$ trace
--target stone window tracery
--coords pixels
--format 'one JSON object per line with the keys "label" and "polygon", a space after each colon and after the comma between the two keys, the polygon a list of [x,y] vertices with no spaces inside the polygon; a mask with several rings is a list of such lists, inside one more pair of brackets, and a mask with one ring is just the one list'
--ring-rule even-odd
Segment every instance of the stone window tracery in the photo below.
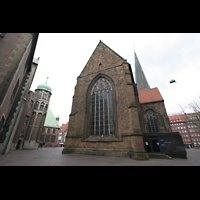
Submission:
{"label": "stone window tracery", "polygon": [[147,128],[149,133],[156,133],[160,132],[158,130],[158,125],[157,120],[155,114],[152,110],[148,110],[145,115],[146,116]]}
{"label": "stone window tracery", "polygon": [[102,135],[114,135],[114,131],[113,112],[112,91],[112,87],[108,80],[104,78],[100,78],[94,85],[92,89],[91,97],[92,99],[92,108],[91,127],[91,135],[97,135],[95,136]]}

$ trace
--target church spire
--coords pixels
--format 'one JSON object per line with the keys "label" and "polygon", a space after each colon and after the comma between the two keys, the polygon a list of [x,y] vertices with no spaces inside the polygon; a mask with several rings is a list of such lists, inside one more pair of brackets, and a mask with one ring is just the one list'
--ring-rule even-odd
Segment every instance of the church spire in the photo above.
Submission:
{"label": "church spire", "polygon": [[146,89],[150,89],[150,87],[148,83],[144,73],[141,66],[136,54],[135,50],[134,49],[135,63],[135,75],[137,86],[138,91],[144,90]]}
{"label": "church spire", "polygon": [[46,82],[46,84],[49,78],[48,76]]}

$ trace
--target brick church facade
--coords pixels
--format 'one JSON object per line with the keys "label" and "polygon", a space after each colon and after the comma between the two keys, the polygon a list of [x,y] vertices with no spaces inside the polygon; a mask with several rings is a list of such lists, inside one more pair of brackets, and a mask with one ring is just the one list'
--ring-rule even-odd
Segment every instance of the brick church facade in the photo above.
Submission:
{"label": "brick church facade", "polygon": [[141,85],[141,91],[138,92],[137,84],[135,83],[131,67],[127,60],[123,58],[111,49],[101,41],[100,41],[83,70],[77,79],[71,112],[69,122],[68,133],[66,137],[65,146],[62,153],[80,153],[111,156],[128,156],[135,159],[142,160],[149,160],[149,152],[161,152],[161,148],[160,139],[158,135],[159,132],[171,132],[169,121],[165,108],[163,99],[157,88],[149,89],[151,86]]}

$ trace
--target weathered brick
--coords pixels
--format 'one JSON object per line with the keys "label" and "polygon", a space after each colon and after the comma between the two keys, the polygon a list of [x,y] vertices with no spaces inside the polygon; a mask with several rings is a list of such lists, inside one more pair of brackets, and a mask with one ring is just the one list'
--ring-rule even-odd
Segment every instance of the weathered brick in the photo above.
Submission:
{"label": "weathered brick", "polygon": [[[135,140],[131,138],[131,134],[134,134],[134,129],[140,129],[140,124],[138,116],[138,105],[135,101],[135,93],[133,87],[134,83],[132,83],[131,73],[126,73],[125,70],[129,70],[127,61],[117,54],[103,43],[100,41],[92,55],[81,73],[77,80],[77,84],[75,88],[75,94],[73,100],[72,113],[77,113],[75,116],[71,115],[69,120],[68,135],[69,139],[66,140],[63,153],[67,153],[72,151],[77,152],[94,153],[98,154],[98,152],[103,151],[106,155],[106,149],[114,149],[112,155],[119,156],[121,151],[126,152],[127,157],[129,151],[144,151],[144,147],[141,136],[134,136]],[[91,91],[96,81],[102,77],[106,79],[112,84],[113,103],[114,136],[97,136],[92,138],[92,141],[90,141],[91,136],[90,132],[91,118]],[[133,108],[128,108],[131,103],[136,106]],[[131,85],[127,85],[127,81],[131,82]],[[112,150],[108,151],[110,155]],[[122,137],[126,134],[126,138]],[[76,137],[78,136],[82,139]]]}

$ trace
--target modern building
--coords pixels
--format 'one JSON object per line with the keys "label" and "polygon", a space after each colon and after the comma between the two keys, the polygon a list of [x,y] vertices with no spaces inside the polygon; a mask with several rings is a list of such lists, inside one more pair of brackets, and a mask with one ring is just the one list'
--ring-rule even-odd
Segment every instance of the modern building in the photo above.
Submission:
{"label": "modern building", "polygon": [[4,154],[9,152],[13,139],[18,132],[17,128],[19,123],[21,123],[21,118],[26,121],[22,116],[23,114],[24,107],[27,102],[27,95],[35,74],[38,65],[39,59],[33,59],[34,54],[38,38],[39,33],[0,33],[0,97],[0,154]]}
{"label": "modern building", "polygon": [[199,122],[199,120],[197,120],[198,115],[194,113],[189,113],[191,114],[187,114],[187,116],[184,114],[169,116],[170,124],[173,132],[177,132],[178,131],[182,137],[183,143],[184,143],[186,147],[192,147],[192,148],[200,146],[200,126],[194,122]]}

